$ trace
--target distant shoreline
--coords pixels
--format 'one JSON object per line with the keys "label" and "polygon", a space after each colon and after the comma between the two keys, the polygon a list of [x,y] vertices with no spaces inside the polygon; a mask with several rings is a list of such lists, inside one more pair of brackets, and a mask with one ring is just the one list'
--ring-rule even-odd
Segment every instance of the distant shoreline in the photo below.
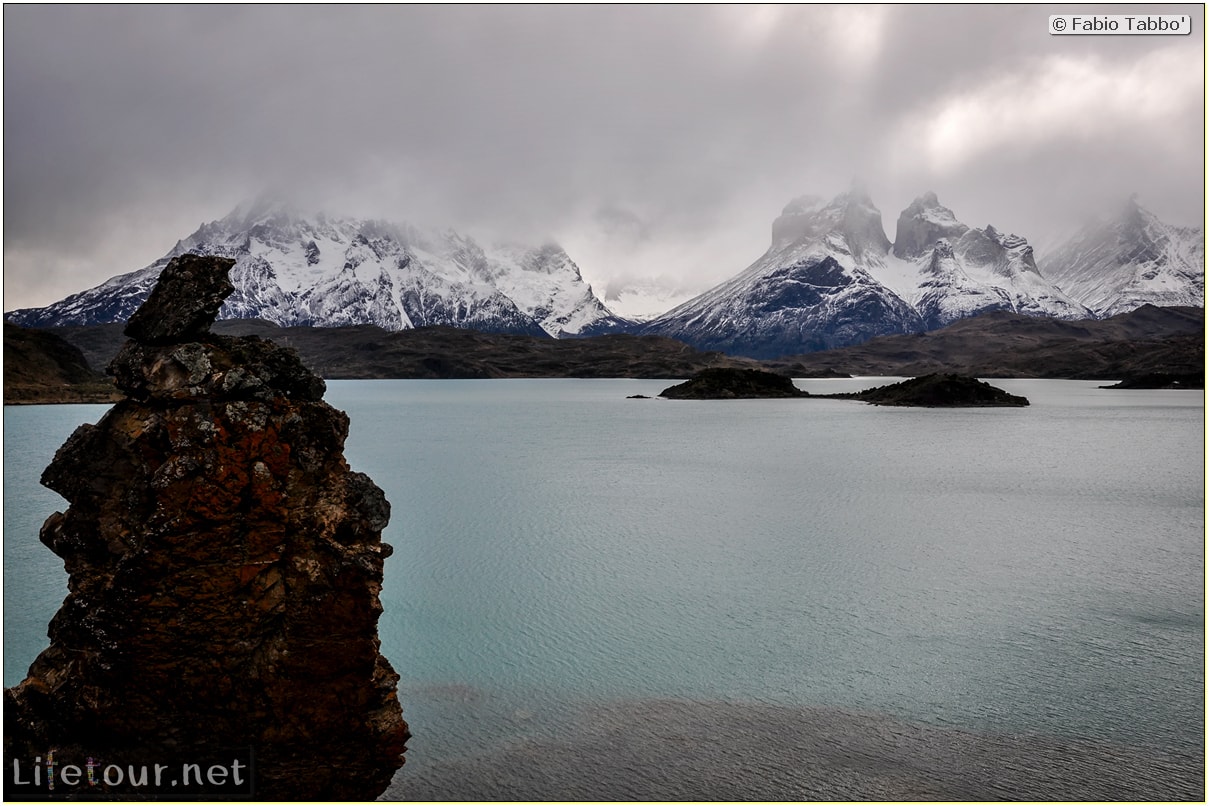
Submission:
{"label": "distant shoreline", "polygon": [[4,406],[81,404],[113,404],[123,399],[122,395],[114,388],[90,388],[85,386],[61,388],[23,388],[11,389],[6,385],[4,391]]}
{"label": "distant shoreline", "polygon": [[[255,335],[296,350],[305,366],[326,380],[548,378],[609,378],[684,380],[707,368],[760,369],[792,378],[829,378],[863,376],[916,377],[933,373],[950,373],[990,379],[1034,378],[1133,382],[1151,376],[1200,376],[1203,389],[1204,345],[1204,310],[1199,308],[1146,306],[1108,319],[1072,322],[996,312],[964,319],[940,330],[916,334],[879,337],[855,346],[764,360],[698,349],[671,338],[623,334],[557,339],[439,327],[392,331],[369,325],[334,328],[283,327],[261,320],[219,320],[212,330],[230,336]],[[5,323],[5,404],[106,402],[106,381],[98,368],[106,366],[124,342],[123,323],[41,329],[22,328]],[[1184,381],[1183,388],[1198,388]]]}

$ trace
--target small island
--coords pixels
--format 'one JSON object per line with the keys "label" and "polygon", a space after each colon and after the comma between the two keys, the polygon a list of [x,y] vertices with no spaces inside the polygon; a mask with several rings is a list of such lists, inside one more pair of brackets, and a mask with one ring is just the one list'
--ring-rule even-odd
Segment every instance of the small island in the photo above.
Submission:
{"label": "small island", "polygon": [[1205,389],[1204,380],[1204,371],[1183,373],[1164,373],[1160,372],[1148,373],[1126,377],[1116,384],[1101,386],[1100,389],[1182,389],[1201,390]]}
{"label": "small island", "polygon": [[1026,398],[1014,395],[975,378],[963,375],[934,373],[893,384],[850,393],[811,394],[796,388],[791,378],[770,372],[748,369],[711,368],[698,373],[690,380],[665,389],[659,396],[671,399],[702,399],[819,398],[861,400],[874,405],[930,407],[1019,407],[1030,405]]}
{"label": "small island", "polygon": [[659,396],[670,399],[745,399],[809,397],[809,394],[797,388],[790,377],[755,369],[709,368],[697,373],[689,380],[663,390]]}
{"label": "small island", "polygon": [[940,407],[1021,407],[1030,405],[1026,397],[1014,395],[973,377],[955,374],[933,373],[886,386],[871,388],[860,392],[829,395],[825,397],[856,399],[875,405],[889,406]]}

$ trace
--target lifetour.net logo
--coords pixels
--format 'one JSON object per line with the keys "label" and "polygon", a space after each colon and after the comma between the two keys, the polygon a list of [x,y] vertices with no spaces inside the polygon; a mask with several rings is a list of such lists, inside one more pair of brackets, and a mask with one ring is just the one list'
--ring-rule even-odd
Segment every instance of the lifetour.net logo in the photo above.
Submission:
{"label": "lifetour.net logo", "polygon": [[5,760],[5,797],[48,799],[59,797],[75,799],[118,794],[174,799],[184,796],[254,796],[254,766],[252,754],[248,749],[202,760],[167,763],[107,759],[100,754],[75,758],[53,750],[31,758],[10,757]]}

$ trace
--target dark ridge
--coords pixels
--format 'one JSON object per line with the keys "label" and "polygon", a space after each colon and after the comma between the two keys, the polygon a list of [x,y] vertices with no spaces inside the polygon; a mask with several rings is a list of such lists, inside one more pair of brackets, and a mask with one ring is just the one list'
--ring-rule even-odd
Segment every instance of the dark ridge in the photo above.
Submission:
{"label": "dark ridge", "polygon": [[[679,341],[665,337],[616,334],[568,339],[538,338],[513,334],[489,334],[473,330],[438,326],[391,332],[370,324],[339,328],[281,327],[263,320],[220,320],[213,325],[213,333],[236,336],[257,335],[296,349],[307,368],[327,379],[421,378],[426,379],[493,378],[686,378],[707,367],[760,367],[755,360],[729,357],[719,352],[700,352]],[[120,349],[123,340],[121,324],[55,328],[66,339],[80,348],[94,367],[104,367]]]}
{"label": "dark ridge", "polygon": [[90,367],[82,351],[54,333],[43,330],[25,328],[4,322],[4,400],[5,404],[61,402],[88,403],[109,403],[121,399],[111,380]]}
{"label": "dark ridge", "polygon": [[[797,378],[872,375],[919,376],[939,372],[987,378],[1013,377],[1119,379],[1152,374],[1188,375],[1204,371],[1204,312],[1201,308],[1144,306],[1134,311],[1103,320],[1063,321],[996,312],[966,319],[935,332],[877,338],[858,346],[760,362],[716,352],[702,352],[672,338],[621,334],[571,339],[556,339],[485,333],[448,327],[430,327],[394,332],[371,326],[337,328],[283,327],[261,320],[219,320],[211,329],[216,333],[236,336],[257,335],[297,349],[305,367],[327,379],[420,378],[688,378],[710,367],[753,368]],[[47,329],[79,348],[94,370],[106,366],[123,344],[122,324]]]}
{"label": "dark ridge", "polygon": [[1031,317],[999,311],[964,319],[934,332],[878,337],[857,346],[781,358],[764,362],[769,369],[795,373],[832,370],[853,375],[918,376],[936,372],[961,374],[977,377],[1023,378],[1115,379],[1152,372],[1179,374],[1204,370],[1204,309],[1189,307],[1158,307],[1149,305],[1107,319],[1071,321]]}

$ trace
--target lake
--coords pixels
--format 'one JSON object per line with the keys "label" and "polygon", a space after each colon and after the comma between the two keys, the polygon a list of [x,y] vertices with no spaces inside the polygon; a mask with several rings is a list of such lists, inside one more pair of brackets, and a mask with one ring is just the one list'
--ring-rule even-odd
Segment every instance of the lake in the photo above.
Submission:
{"label": "lake", "polygon": [[[1204,797],[1204,397],[1202,392],[1101,390],[1091,381],[993,380],[993,384],[1033,401],[1028,409],[888,409],[842,400],[667,401],[626,399],[633,394],[656,395],[671,382],[635,380],[329,381],[327,400],[352,418],[346,457],[384,489],[393,506],[380,631],[383,651],[401,675],[400,696],[414,736],[388,797],[400,799],[1116,799]],[[45,627],[66,592],[62,563],[37,541],[38,526],[63,500],[37,485],[37,477],[75,426],[100,418],[104,405],[5,407],[5,685],[14,685],[46,642]],[[853,391],[894,379],[797,380],[809,392]]]}

